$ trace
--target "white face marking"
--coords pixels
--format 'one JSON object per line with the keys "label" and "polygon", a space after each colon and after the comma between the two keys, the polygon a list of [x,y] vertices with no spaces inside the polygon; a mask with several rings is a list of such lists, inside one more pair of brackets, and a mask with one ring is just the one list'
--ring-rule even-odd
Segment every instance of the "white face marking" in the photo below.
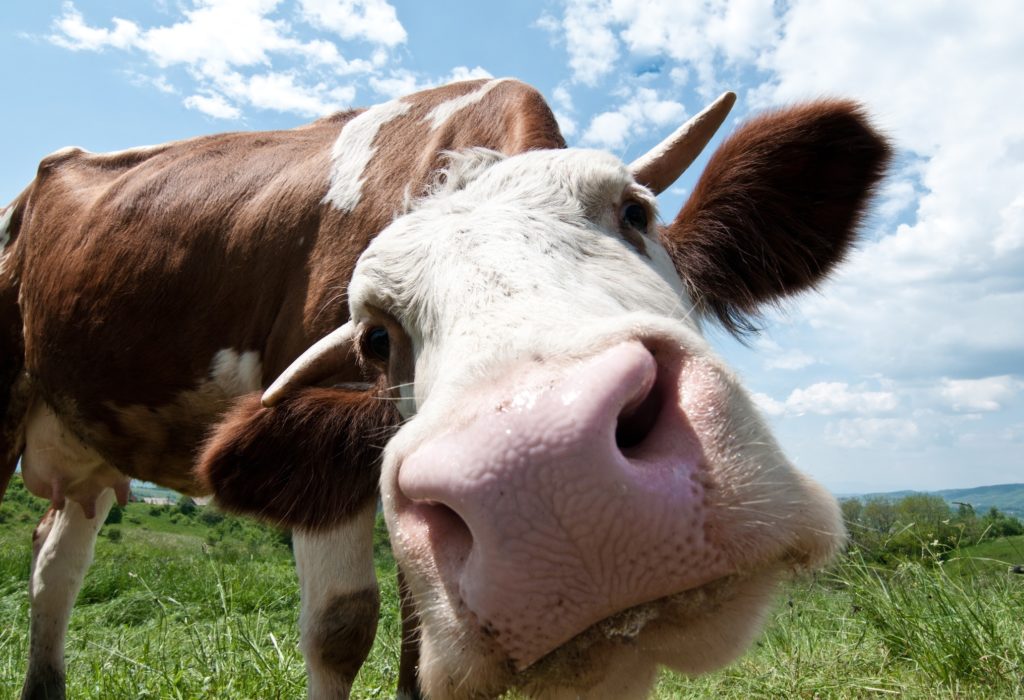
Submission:
{"label": "white face marking", "polygon": [[10,221],[14,212],[14,207],[13,206],[6,208],[0,216],[0,252],[1,254],[10,240],[9,227]]}
{"label": "white face marking", "polygon": [[336,208],[345,213],[353,211],[361,200],[364,172],[376,152],[373,143],[379,130],[387,123],[407,113],[411,108],[411,104],[400,100],[396,100],[374,106],[346,123],[334,144],[332,152],[332,166],[330,180],[330,188],[325,198],[325,202],[330,202]]}
{"label": "white face marking", "polygon": [[[403,387],[400,409],[406,417],[413,412],[409,397],[422,404],[441,372],[474,374],[464,358],[482,362],[507,362],[518,356],[571,356],[587,345],[584,339],[611,328],[607,320],[657,316],[681,322],[696,331],[683,285],[662,246],[650,236],[645,240],[649,258],[637,253],[618,230],[617,210],[624,193],[647,199],[619,160],[601,152],[566,149],[555,151],[536,151],[501,159],[479,170],[470,156],[458,166],[474,174],[464,189],[427,199],[379,235],[361,257],[349,288],[353,318],[360,322],[363,303],[394,311],[410,335],[416,356],[415,387]],[[450,172],[448,182],[461,181],[463,173]]]}
{"label": "white face marking", "polygon": [[426,115],[426,119],[430,121],[432,129],[436,129],[445,123],[457,112],[480,101],[493,89],[506,80],[501,79],[490,81],[482,85],[475,91],[439,104]]}

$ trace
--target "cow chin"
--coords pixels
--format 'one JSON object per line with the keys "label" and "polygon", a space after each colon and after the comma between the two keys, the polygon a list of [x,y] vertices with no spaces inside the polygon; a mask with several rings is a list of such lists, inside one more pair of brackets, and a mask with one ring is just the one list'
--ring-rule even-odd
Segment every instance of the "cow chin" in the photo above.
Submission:
{"label": "cow chin", "polygon": [[496,647],[486,629],[466,621],[474,618],[463,609],[460,619],[460,602],[436,601],[423,609],[422,648],[420,679],[429,698],[493,698],[514,687],[532,698],[645,698],[656,680],[657,668],[662,665],[692,676],[715,670],[735,659],[747,648],[760,629],[777,583],[783,573],[782,568],[750,575],[731,575],[697,588],[616,613],[587,629],[522,671],[516,671],[514,664]]}

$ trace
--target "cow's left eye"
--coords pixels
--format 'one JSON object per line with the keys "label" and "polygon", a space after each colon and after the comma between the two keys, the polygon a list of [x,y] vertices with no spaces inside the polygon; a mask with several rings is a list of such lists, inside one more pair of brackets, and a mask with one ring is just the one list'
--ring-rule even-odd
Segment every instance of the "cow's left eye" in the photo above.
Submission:
{"label": "cow's left eye", "polygon": [[390,354],[390,339],[388,331],[382,327],[374,327],[365,333],[363,343],[364,353],[371,358],[384,362],[388,361]]}
{"label": "cow's left eye", "polygon": [[647,209],[639,203],[634,201],[630,201],[623,204],[620,210],[620,219],[623,225],[628,226],[640,232],[646,232],[648,228],[648,216]]}

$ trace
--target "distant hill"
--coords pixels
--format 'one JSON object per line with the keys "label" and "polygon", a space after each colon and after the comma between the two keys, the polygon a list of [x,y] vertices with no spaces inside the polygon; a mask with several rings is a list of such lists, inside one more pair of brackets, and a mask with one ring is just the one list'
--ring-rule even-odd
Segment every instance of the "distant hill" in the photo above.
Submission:
{"label": "distant hill", "polygon": [[[956,502],[971,504],[979,514],[993,506],[1005,513],[1024,519],[1024,483],[1014,483],[983,486],[963,489],[952,489],[924,492],[940,496],[950,503]],[[881,497],[896,500],[920,491],[905,490],[892,492],[864,494],[858,497],[863,498]]]}
{"label": "distant hill", "polygon": [[133,479],[131,482],[131,489],[133,496],[140,499],[145,498],[164,498],[176,502],[180,494],[170,489],[165,488],[152,483]]}

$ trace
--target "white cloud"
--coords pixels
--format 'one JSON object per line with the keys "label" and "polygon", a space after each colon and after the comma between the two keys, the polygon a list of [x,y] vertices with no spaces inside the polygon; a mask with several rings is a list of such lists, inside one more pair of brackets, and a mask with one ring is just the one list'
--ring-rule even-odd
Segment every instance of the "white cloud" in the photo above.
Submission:
{"label": "white cloud", "polygon": [[398,19],[395,8],[383,0],[300,0],[301,13],[310,24],[336,33],[344,39],[359,39],[392,47],[405,42],[407,37],[406,31]]}
{"label": "white cloud", "polygon": [[556,110],[554,113],[555,118],[564,137],[569,138],[575,135],[577,129],[577,125],[574,119],[568,115],[562,112]]}
{"label": "white cloud", "polygon": [[308,88],[296,84],[293,76],[279,73],[271,73],[254,76],[249,80],[244,94],[249,104],[261,108],[285,112],[293,112],[310,117],[315,117],[338,110],[351,103],[355,95],[355,89],[349,86],[333,88],[320,84]]}
{"label": "white cloud", "polygon": [[463,81],[479,79],[487,79],[495,77],[491,73],[482,67],[478,65],[473,68],[465,66],[458,66],[453,69],[447,78],[441,81],[442,83],[447,82]]}
{"label": "white cloud", "polygon": [[433,79],[422,74],[405,69],[398,69],[392,70],[387,78],[371,77],[369,81],[370,87],[376,92],[389,98],[401,97],[415,92],[451,82],[478,79],[493,78],[492,74],[480,66],[469,68],[465,66],[457,66],[447,75],[439,79]]}
{"label": "white cloud", "polygon": [[178,94],[177,88],[168,81],[165,75],[159,75],[153,76],[129,70],[124,73],[134,85],[154,87],[159,91],[166,94]]}
{"label": "white cloud", "polygon": [[569,64],[573,72],[574,80],[589,85],[596,85],[599,80],[610,71],[618,54],[618,41],[608,26],[608,20],[611,3],[604,0],[572,0],[567,7],[561,24],[569,53]]}
{"label": "white cloud", "polygon": [[620,92],[620,106],[617,110],[600,113],[593,118],[582,137],[583,143],[612,150],[621,150],[632,137],[646,133],[653,127],[661,127],[676,126],[684,121],[686,116],[686,109],[681,103],[671,100],[662,100],[654,89],[645,87]]}
{"label": "white cloud", "polygon": [[1009,376],[995,376],[980,379],[958,380],[944,379],[939,390],[940,395],[955,412],[991,412],[999,410],[1024,387],[1024,383]]}
{"label": "white cloud", "polygon": [[555,88],[552,96],[554,104],[563,111],[571,113],[575,108],[571,93],[565,85],[560,85]]}
{"label": "white cloud", "polygon": [[[181,20],[166,25],[143,28],[127,20],[114,17],[112,30],[90,26],[71,2],[65,3],[61,14],[54,22],[50,42],[68,49],[97,51],[106,48],[139,51],[158,68],[185,66],[196,84],[184,91],[195,93],[184,100],[185,106],[225,120],[241,118],[243,106],[297,113],[306,117],[319,116],[351,104],[357,92],[352,82],[342,83],[337,77],[372,73],[385,65],[389,57],[378,49],[368,58],[346,59],[334,43],[320,39],[300,40],[289,22],[272,16],[279,10],[279,0],[194,0],[193,5],[181,11]],[[308,0],[301,6],[300,18],[340,33],[344,38],[357,38],[388,46],[404,41],[405,34],[392,7],[381,0],[334,2]],[[163,92],[179,91],[162,76],[151,83]],[[301,68],[273,69],[278,57],[286,61],[301,61]]]}
{"label": "white cloud", "polygon": [[812,356],[800,350],[793,349],[776,355],[765,360],[765,367],[769,369],[800,370],[817,363],[817,360]]}
{"label": "white cloud", "polygon": [[418,89],[420,84],[415,73],[406,69],[397,69],[392,71],[388,77],[380,77],[374,76],[369,79],[369,85],[376,93],[391,98],[395,98],[410,94]]}
{"label": "white cloud", "polygon": [[767,415],[775,417],[786,415],[786,407],[784,403],[778,401],[763,393],[757,392],[752,392],[751,398],[760,411]]}
{"label": "white cloud", "polygon": [[65,2],[62,7],[62,14],[54,23],[55,33],[49,37],[50,41],[64,48],[72,50],[85,50],[96,51],[108,47],[123,49],[131,47],[139,37],[139,28],[135,23],[119,18],[113,18],[114,29],[93,28],[87,25],[82,15],[71,2]]}
{"label": "white cloud", "polygon": [[[786,370],[799,370],[818,363],[816,358],[802,350],[796,348],[784,349],[776,342],[765,336],[760,336],[754,340],[754,344],[759,354],[764,357],[764,368],[771,370],[779,369]],[[684,191],[678,194],[685,194]]]}
{"label": "white cloud", "polygon": [[853,387],[843,382],[818,382],[807,387],[794,389],[784,401],[778,401],[762,393],[753,393],[753,400],[765,414],[773,416],[800,416],[809,414],[825,416],[838,415],[873,415],[881,413],[891,413],[899,407],[900,399],[894,391],[872,391],[859,387]]}
{"label": "white cloud", "polygon": [[622,150],[634,126],[633,120],[626,114],[620,111],[600,113],[593,118],[583,135],[583,143],[600,146],[607,149]]}
{"label": "white cloud", "polygon": [[920,433],[918,425],[912,419],[898,418],[854,418],[840,420],[835,423],[829,423],[826,427],[825,438],[828,443],[845,448],[867,448],[881,445],[901,447],[918,438]]}
{"label": "white cloud", "polygon": [[167,26],[154,27],[141,33],[134,45],[148,54],[151,59],[161,67],[182,64],[195,66],[204,73],[215,74],[223,71],[230,66],[248,66],[269,63],[268,52],[296,50],[300,43],[287,36],[288,28],[284,21],[270,19],[267,15],[277,5],[275,1],[242,2],[238,0],[200,0],[193,9],[184,10],[184,20]]}
{"label": "white cloud", "polygon": [[613,72],[623,46],[637,56],[665,57],[682,65],[671,68],[673,80],[678,84],[687,83],[693,70],[700,79],[702,94],[707,96],[717,91],[714,67],[716,61],[733,66],[743,61],[753,61],[769,46],[776,36],[779,22],[773,11],[773,0],[733,0],[729,2],[699,3],[674,0],[568,0],[561,20],[545,15],[538,25],[552,32],[562,32],[574,81],[592,86]]}
{"label": "white cloud", "polygon": [[220,119],[235,119],[239,118],[241,114],[239,109],[231,104],[221,95],[214,93],[203,95],[192,95],[185,98],[184,105],[189,108],[197,110],[212,117]]}
{"label": "white cloud", "polygon": [[852,389],[848,384],[841,382],[820,382],[803,389],[795,389],[784,403],[788,413],[798,414],[810,413],[825,415],[857,413],[862,414],[871,414],[894,411],[900,403],[895,393],[886,391],[868,391],[860,389]]}

